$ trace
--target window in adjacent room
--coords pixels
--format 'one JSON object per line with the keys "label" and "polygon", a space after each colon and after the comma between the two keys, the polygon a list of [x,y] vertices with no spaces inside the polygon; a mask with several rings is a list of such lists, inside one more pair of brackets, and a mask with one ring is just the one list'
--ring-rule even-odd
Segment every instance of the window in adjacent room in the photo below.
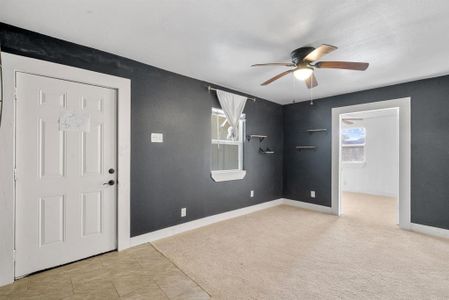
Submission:
{"label": "window in adjacent room", "polygon": [[342,129],[341,136],[341,152],[342,150],[341,156],[343,162],[351,162],[360,163],[365,162],[366,131],[364,127],[353,127],[351,128],[346,128]]}
{"label": "window in adjacent room", "polygon": [[246,175],[245,171],[243,169],[243,144],[245,133],[245,116],[243,113],[240,119],[238,131],[235,138],[232,133],[232,128],[227,120],[225,115],[222,110],[214,108],[213,107],[211,117],[211,170],[212,176],[215,181],[221,181],[241,179]]}

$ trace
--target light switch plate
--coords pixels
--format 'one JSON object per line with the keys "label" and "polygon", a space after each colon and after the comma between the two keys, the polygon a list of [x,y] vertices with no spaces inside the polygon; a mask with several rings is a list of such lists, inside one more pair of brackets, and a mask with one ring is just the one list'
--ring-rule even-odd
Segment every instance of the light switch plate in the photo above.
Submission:
{"label": "light switch plate", "polygon": [[151,142],[154,143],[163,143],[163,134],[161,133],[151,133]]}
{"label": "light switch plate", "polygon": [[315,198],[316,196],[316,195],[315,191],[311,191],[310,194],[311,198]]}
{"label": "light switch plate", "polygon": [[254,197],[254,190],[251,190],[250,193],[250,197]]}
{"label": "light switch plate", "polygon": [[185,217],[186,215],[186,208],[181,208],[181,217]]}

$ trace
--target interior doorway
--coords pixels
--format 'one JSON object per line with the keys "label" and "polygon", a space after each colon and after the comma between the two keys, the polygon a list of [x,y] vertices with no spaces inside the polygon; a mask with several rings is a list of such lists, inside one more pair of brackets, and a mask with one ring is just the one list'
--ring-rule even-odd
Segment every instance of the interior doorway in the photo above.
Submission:
{"label": "interior doorway", "polygon": [[341,211],[343,215],[372,223],[381,223],[385,225],[399,224],[398,204],[399,186],[399,107],[353,112],[340,115],[340,159],[341,177],[340,181]]}
{"label": "interior doorway", "polygon": [[348,106],[338,107],[332,109],[332,179],[331,212],[339,216],[342,212],[342,183],[341,142],[341,130],[340,125],[341,119],[346,115],[353,115],[359,112],[392,109],[397,109],[398,113],[398,130],[399,134],[398,141],[399,146],[398,155],[398,186],[397,190],[398,220],[399,227],[403,229],[411,229],[410,195],[411,185],[411,122],[410,97],[404,98],[382,101],[372,102]]}

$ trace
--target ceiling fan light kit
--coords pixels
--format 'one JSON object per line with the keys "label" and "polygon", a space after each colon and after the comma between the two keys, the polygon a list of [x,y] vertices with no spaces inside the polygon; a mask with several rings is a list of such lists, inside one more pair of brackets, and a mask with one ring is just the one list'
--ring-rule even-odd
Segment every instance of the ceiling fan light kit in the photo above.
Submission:
{"label": "ceiling fan light kit", "polygon": [[313,73],[313,69],[309,67],[303,67],[294,71],[293,74],[298,80],[302,80],[303,81],[309,78]]}
{"label": "ceiling fan light kit", "polygon": [[308,89],[312,89],[318,85],[316,78],[314,74],[315,69],[323,68],[334,69],[341,69],[363,71],[367,69],[370,63],[362,62],[332,61],[316,61],[325,55],[335,51],[338,47],[330,45],[324,44],[317,48],[309,47],[303,47],[293,50],[290,55],[292,63],[271,63],[255,64],[251,67],[266,66],[282,66],[289,67],[292,68],[279,74],[265,81],[261,85],[265,86],[291,73],[299,80],[304,81]]}

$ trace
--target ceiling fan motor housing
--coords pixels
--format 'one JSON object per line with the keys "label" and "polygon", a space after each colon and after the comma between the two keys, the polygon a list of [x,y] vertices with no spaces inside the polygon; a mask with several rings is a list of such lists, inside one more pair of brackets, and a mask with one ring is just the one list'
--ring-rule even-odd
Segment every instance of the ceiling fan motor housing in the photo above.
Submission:
{"label": "ceiling fan motor housing", "polygon": [[312,47],[302,47],[292,51],[290,55],[293,63],[296,65],[303,63],[304,58],[311,52],[316,48]]}

